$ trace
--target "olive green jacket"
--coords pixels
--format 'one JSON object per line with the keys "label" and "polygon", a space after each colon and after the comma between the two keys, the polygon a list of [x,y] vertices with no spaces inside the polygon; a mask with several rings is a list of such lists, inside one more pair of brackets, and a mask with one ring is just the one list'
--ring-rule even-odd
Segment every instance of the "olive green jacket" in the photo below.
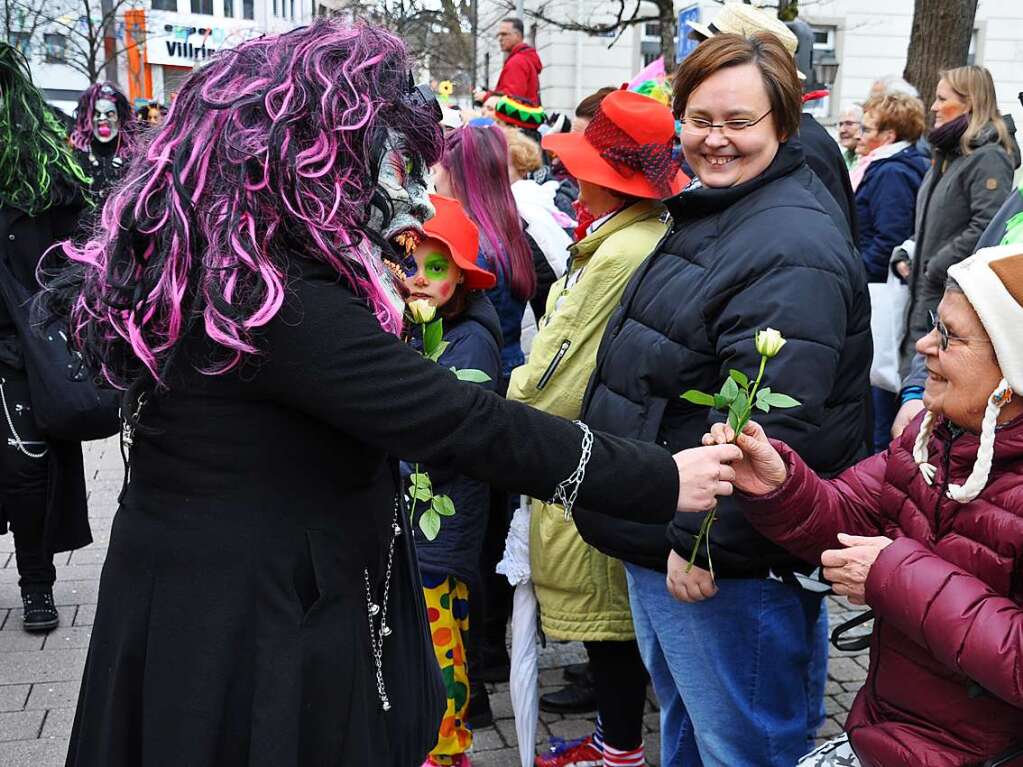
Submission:
{"label": "olive green jacket", "polygon": [[[583,396],[595,366],[598,347],[607,324],[633,274],[667,231],[661,220],[664,208],[655,201],[640,201],[624,209],[570,248],[572,259],[568,273],[553,285],[527,363],[513,370],[507,396],[553,414],[572,419],[580,417]],[[543,629],[550,638],[562,640],[623,641],[634,637],[623,565],[584,543],[571,520],[565,520],[563,507],[534,500],[531,518],[530,554],[533,583],[540,606]]]}

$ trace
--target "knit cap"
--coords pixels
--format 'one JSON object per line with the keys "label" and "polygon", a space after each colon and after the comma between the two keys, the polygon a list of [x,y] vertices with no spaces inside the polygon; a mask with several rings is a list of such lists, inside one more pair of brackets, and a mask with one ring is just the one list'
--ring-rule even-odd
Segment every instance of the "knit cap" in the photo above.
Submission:
{"label": "knit cap", "polygon": [[541,106],[535,106],[508,96],[502,96],[495,107],[495,115],[498,120],[516,127],[531,130],[538,130],[545,123],[546,114]]}
{"label": "knit cap", "polygon": [[[1023,243],[987,247],[948,269],[948,276],[959,285],[979,317],[992,343],[1003,378],[989,398],[982,424],[977,460],[969,477],[963,485],[950,485],[948,496],[961,503],[967,503],[976,498],[986,485],[991,466],[998,413],[1014,394],[1023,396]],[[928,462],[927,444],[934,424],[934,413],[927,412],[914,448],[914,457],[928,483],[934,478],[934,468]]]}

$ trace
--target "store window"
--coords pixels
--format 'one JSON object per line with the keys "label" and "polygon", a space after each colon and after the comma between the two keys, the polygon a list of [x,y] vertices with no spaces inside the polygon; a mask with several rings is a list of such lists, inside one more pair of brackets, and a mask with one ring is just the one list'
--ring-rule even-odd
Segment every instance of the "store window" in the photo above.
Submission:
{"label": "store window", "polygon": [[234,5],[233,0],[223,0],[224,14],[225,18],[234,18]]}
{"label": "store window", "polygon": [[191,12],[195,14],[213,15],[213,0],[191,0]]}
{"label": "store window", "polygon": [[20,51],[24,56],[29,57],[31,53],[31,33],[23,31],[11,31],[8,38],[12,46]]}
{"label": "store window", "polygon": [[152,0],[152,10],[159,10],[177,12],[177,0]]}
{"label": "store window", "polygon": [[57,33],[44,33],[45,55],[45,61],[48,63],[62,63],[66,62],[66,53],[67,39],[64,35]]}
{"label": "store window", "polygon": [[[826,25],[812,25],[813,37],[813,62],[838,60],[836,47],[837,27]],[[818,118],[823,118],[831,115],[832,99],[830,95],[807,103],[805,107],[806,111]],[[805,72],[808,78],[813,78],[813,72]]]}
{"label": "store window", "polygon": [[244,19],[253,20],[254,18],[254,0],[242,0],[242,10]]}

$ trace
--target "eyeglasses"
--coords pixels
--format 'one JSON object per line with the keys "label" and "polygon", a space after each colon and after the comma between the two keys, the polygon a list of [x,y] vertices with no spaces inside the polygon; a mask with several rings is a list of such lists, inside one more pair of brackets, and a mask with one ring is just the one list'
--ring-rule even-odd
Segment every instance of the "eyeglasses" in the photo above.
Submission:
{"label": "eyeglasses", "polygon": [[773,112],[772,108],[756,119],[747,119],[727,120],[719,124],[701,118],[685,117],[680,120],[684,130],[694,136],[708,135],[715,128],[720,129],[724,135],[738,133],[756,125]]}
{"label": "eyeglasses", "polygon": [[935,311],[931,310],[929,315],[933,330],[935,330],[939,333],[940,341],[940,350],[947,351],[951,341],[955,341],[963,343],[971,342],[990,343],[991,340],[977,337],[962,337],[951,334],[940,319]]}

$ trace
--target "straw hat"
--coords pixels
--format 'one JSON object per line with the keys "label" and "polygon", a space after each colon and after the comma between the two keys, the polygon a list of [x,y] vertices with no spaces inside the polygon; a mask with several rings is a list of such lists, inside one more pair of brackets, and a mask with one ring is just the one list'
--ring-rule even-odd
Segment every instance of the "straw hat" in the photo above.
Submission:
{"label": "straw hat", "polygon": [[[746,4],[729,2],[724,5],[712,22],[705,24],[695,21],[686,21],[687,25],[700,35],[709,38],[718,34],[729,33],[749,37],[756,33],[768,33],[776,37],[794,58],[798,48],[798,38],[782,21],[762,10]],[[798,73],[801,79],[805,79],[805,75]]]}

